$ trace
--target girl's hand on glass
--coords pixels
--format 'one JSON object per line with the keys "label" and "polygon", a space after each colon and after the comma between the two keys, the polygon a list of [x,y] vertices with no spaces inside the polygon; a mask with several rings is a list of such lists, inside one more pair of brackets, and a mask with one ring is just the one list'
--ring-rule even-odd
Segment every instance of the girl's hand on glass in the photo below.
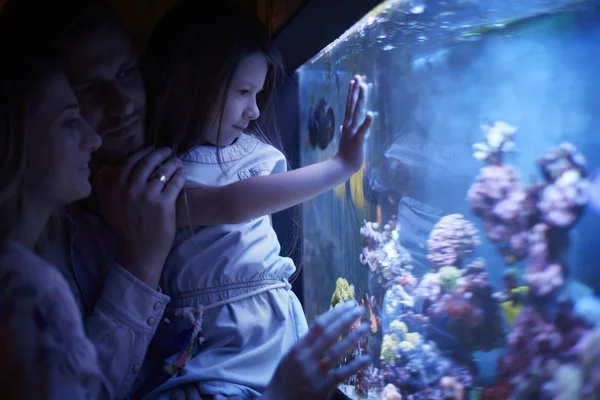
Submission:
{"label": "girl's hand on glass", "polygon": [[340,359],[353,351],[361,340],[369,331],[369,324],[363,324],[357,329],[350,331],[351,325],[365,313],[364,308],[357,305],[355,301],[349,301],[321,315],[305,336],[295,344],[283,358],[262,398],[269,400],[281,399],[296,400],[304,399],[323,400],[329,399],[339,384],[365,367],[371,362],[370,356],[366,355],[338,368],[333,368]]}
{"label": "girl's hand on glass", "polygon": [[345,168],[348,172],[353,174],[362,167],[364,160],[364,155],[365,139],[372,124],[373,116],[371,112],[367,112],[366,106],[368,95],[368,91],[371,85],[367,85],[361,76],[357,75],[350,81],[346,106],[344,121],[341,127],[341,134],[339,148],[338,152],[335,157],[342,162]]}

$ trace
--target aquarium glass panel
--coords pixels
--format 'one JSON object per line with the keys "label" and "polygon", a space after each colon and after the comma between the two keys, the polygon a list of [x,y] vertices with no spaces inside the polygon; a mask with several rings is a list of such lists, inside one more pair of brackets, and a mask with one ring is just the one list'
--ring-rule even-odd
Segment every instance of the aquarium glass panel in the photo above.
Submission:
{"label": "aquarium glass panel", "polygon": [[375,362],[339,387],[351,399],[600,399],[600,193],[600,6],[598,1],[507,0],[467,0],[459,1],[397,0],[383,2],[298,70],[302,166],[332,158],[337,151],[349,80],[358,73],[372,83],[368,106],[377,114],[369,136],[364,167],[345,183],[303,205],[303,253],[305,309],[309,321],[347,299],[354,299],[368,309],[363,322],[372,325],[370,334],[340,365],[368,352]]}

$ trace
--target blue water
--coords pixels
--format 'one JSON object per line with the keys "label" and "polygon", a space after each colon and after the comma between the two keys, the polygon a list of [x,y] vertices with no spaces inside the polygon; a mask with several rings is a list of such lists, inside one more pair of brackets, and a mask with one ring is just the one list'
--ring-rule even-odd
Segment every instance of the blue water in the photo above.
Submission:
{"label": "blue water", "polygon": [[[536,160],[548,149],[566,141],[573,143],[586,158],[589,171],[596,172],[600,167],[600,9],[599,2],[503,1],[465,1],[458,2],[397,1],[378,15],[367,17],[337,42],[299,70],[302,164],[306,165],[331,157],[337,149],[337,137],[323,150],[309,146],[307,125],[310,107],[323,97],[334,110],[337,126],[342,119],[347,82],[354,73],[364,74],[375,86],[371,97],[372,107],[379,113],[368,141],[367,165],[376,170],[386,158],[400,160],[410,167],[412,182],[408,196],[444,214],[461,213],[479,228],[482,244],[476,248],[476,256],[486,258],[488,276],[496,291],[503,288],[502,277],[506,268],[502,258],[483,233],[482,221],[473,215],[466,201],[466,194],[483,163],[472,156],[472,145],[484,139],[479,126],[501,120],[518,127],[515,150],[505,161],[517,168],[524,184],[540,181]],[[337,277],[344,277],[354,285],[357,297],[374,290],[373,275],[358,261],[363,245],[360,231],[363,221],[377,221],[379,212],[383,212],[383,223],[392,215],[399,215],[401,243],[416,257],[414,275],[419,279],[432,268],[426,261],[427,238],[434,225],[413,220],[396,204],[388,204],[386,195],[400,191],[392,185],[374,201],[361,200],[362,180],[356,178],[346,190],[331,191],[303,206],[305,298],[305,307],[309,321],[328,309]],[[570,232],[566,258],[568,293],[573,299],[600,293],[599,258],[600,213],[588,209]],[[494,364],[481,373],[478,382],[496,383],[496,369]],[[382,336],[380,331],[374,338],[370,350],[380,350]],[[378,394],[385,382],[380,377],[372,380]],[[598,304],[597,300],[580,303],[583,310]],[[524,261],[515,266],[523,271]],[[506,349],[498,349],[495,353],[504,354]]]}

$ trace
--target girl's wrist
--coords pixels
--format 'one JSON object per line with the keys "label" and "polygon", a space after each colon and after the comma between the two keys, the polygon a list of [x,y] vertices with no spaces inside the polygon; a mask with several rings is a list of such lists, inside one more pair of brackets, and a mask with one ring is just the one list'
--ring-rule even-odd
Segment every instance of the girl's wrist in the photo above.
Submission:
{"label": "girl's wrist", "polygon": [[339,170],[340,175],[347,179],[356,173],[361,167],[355,168],[352,164],[348,162],[338,153],[331,159],[336,163]]}

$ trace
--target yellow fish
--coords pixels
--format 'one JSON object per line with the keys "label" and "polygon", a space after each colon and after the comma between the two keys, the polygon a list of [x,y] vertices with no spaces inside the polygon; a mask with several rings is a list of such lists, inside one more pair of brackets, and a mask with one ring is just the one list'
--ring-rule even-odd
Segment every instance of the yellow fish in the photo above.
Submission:
{"label": "yellow fish", "polygon": [[[354,204],[357,209],[362,209],[365,204],[364,192],[363,187],[363,179],[366,166],[364,163],[360,170],[353,175],[350,179],[351,196]],[[334,192],[337,197],[343,200],[346,195],[345,183],[339,185],[334,188]]]}

